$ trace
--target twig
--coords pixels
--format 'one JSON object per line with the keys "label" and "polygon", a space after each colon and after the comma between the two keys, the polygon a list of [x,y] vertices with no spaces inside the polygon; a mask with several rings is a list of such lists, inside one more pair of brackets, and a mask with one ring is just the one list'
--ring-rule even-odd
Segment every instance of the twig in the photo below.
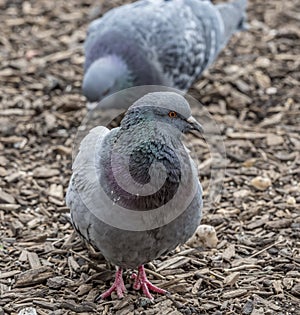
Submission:
{"label": "twig", "polygon": [[279,241],[274,243],[275,244],[272,244],[257,252],[251,255],[249,258],[252,258],[271,248],[274,246],[278,245],[278,244],[283,242],[284,241],[283,239]]}
{"label": "twig", "polygon": [[213,272],[213,271],[210,270],[209,273],[217,278],[219,278],[219,279],[223,280],[226,278],[218,274]]}
{"label": "twig", "polygon": [[94,267],[98,267],[96,268],[103,271],[105,269],[103,269],[99,267],[98,266],[98,265],[87,257],[76,252],[71,249],[70,248],[70,252],[79,257],[83,259],[89,263]]}
{"label": "twig", "polygon": [[224,269],[225,272],[240,271],[240,270],[249,269],[255,269],[255,268],[259,269],[263,268],[259,265],[256,265],[250,264],[248,265],[243,265],[235,267],[228,269]]}
{"label": "twig", "polygon": [[152,270],[145,268],[145,271],[150,274],[151,274],[157,278],[163,280],[167,279],[166,278],[158,273]]}

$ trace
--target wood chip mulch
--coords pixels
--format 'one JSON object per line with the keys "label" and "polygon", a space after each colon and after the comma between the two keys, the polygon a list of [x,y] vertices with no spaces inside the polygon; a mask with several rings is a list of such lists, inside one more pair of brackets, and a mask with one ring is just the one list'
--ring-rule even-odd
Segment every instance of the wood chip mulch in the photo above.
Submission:
{"label": "wood chip mulch", "polygon": [[[183,247],[147,265],[149,277],[155,283],[171,292],[170,296],[156,296],[153,304],[131,288],[130,271],[125,274],[129,292],[123,300],[113,299],[95,303],[94,298],[111,284],[114,269],[106,264],[102,256],[86,246],[74,232],[70,224],[64,198],[71,172],[72,146],[78,127],[86,114],[85,100],[81,93],[82,68],[84,60],[82,48],[88,23],[113,6],[121,5],[124,1],[61,0],[53,1],[40,0],[20,1],[0,0],[1,37],[0,42],[0,314],[54,314],[137,314],[151,315],[156,314],[210,314],[217,315],[234,314],[251,315],[274,314],[289,315],[300,314],[300,83],[300,3],[296,0],[250,0],[248,12],[250,29],[233,37],[216,62],[194,86],[190,93],[205,105],[219,126],[226,146],[226,170],[222,193],[211,209],[204,208],[203,223],[215,226],[219,241],[215,249]],[[191,140],[196,152],[201,152],[199,171],[205,194],[208,194],[210,154],[199,140]]]}

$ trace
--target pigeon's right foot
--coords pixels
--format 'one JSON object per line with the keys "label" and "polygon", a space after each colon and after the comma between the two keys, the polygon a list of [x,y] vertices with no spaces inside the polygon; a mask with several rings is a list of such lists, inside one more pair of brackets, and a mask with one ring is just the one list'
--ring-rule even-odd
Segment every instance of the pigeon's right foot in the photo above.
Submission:
{"label": "pigeon's right foot", "polygon": [[122,272],[123,272],[122,268],[117,267],[117,271],[115,276],[115,280],[111,288],[100,295],[101,299],[104,299],[108,297],[112,294],[112,292],[116,291],[118,298],[120,298],[120,299],[124,297],[124,294],[123,294],[126,290],[122,276]]}
{"label": "pigeon's right foot", "polygon": [[167,291],[156,286],[151,283],[147,278],[144,267],[143,265],[142,265],[138,267],[138,274],[132,274],[131,278],[135,279],[133,287],[135,290],[139,290],[142,289],[144,295],[151,300],[153,300],[154,299],[149,290],[156,292],[160,294],[165,294],[169,293]]}

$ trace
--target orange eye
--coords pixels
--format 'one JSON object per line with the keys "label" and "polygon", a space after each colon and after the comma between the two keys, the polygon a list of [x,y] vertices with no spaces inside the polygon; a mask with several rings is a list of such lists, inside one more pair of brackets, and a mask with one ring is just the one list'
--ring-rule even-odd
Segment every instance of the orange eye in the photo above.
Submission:
{"label": "orange eye", "polygon": [[169,117],[172,118],[176,118],[177,117],[177,113],[174,111],[170,111],[168,114]]}

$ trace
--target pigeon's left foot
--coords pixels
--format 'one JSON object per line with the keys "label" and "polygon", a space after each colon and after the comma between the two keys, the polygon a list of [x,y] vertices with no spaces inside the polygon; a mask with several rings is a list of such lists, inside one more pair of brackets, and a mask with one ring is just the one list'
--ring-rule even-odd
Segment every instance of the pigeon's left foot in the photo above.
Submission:
{"label": "pigeon's left foot", "polygon": [[152,295],[150,294],[149,290],[156,292],[160,294],[165,294],[168,292],[167,291],[160,288],[159,288],[151,283],[147,278],[144,267],[143,265],[142,265],[138,267],[138,274],[132,274],[131,278],[135,279],[133,286],[134,290],[138,290],[142,289],[144,295],[148,298],[152,300],[154,299]]}
{"label": "pigeon's left foot", "polygon": [[123,298],[124,296],[123,294],[126,290],[122,276],[122,272],[123,272],[122,268],[117,267],[117,271],[115,276],[115,280],[111,288],[100,295],[101,299],[104,299],[108,297],[112,294],[113,291],[116,291],[118,298]]}

